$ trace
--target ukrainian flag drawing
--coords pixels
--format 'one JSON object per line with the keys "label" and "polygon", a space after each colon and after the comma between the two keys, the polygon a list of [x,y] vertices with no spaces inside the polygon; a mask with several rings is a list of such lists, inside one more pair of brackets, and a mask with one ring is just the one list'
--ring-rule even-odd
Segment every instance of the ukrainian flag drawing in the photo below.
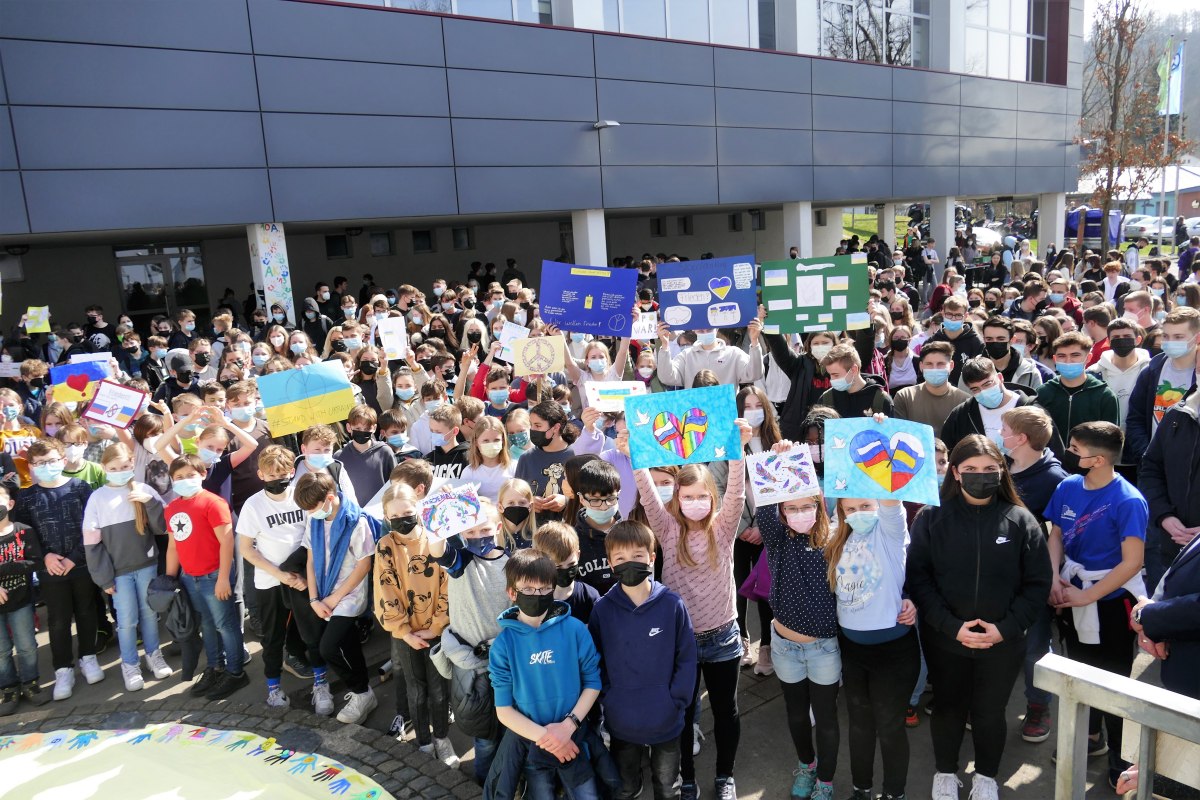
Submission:
{"label": "ukrainian flag drawing", "polygon": [[312,425],[343,421],[354,404],[354,395],[341,361],[335,360],[259,377],[257,383],[272,436],[281,436],[303,430]]}
{"label": "ukrainian flag drawing", "polygon": [[100,383],[107,377],[107,371],[101,363],[92,361],[68,364],[51,367],[50,380],[53,390],[53,401],[69,403],[71,402],[84,403],[91,399]]}

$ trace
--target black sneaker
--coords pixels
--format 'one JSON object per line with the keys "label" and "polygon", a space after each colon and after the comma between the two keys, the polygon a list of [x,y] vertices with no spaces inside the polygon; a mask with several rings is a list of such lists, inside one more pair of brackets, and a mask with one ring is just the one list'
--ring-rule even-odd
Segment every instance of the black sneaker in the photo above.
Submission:
{"label": "black sneaker", "polygon": [[680,800],[698,800],[699,797],[697,785],[693,782],[684,782],[681,787],[680,794]]}
{"label": "black sneaker", "polygon": [[717,777],[714,783],[715,791],[717,800],[737,800],[736,787],[733,777]]}
{"label": "black sneaker", "polygon": [[391,723],[388,730],[388,735],[399,740],[403,740],[404,734],[412,730],[414,724],[402,714],[396,714]]}
{"label": "black sneaker", "polygon": [[18,687],[14,686],[3,689],[0,695],[0,716],[8,716],[16,712],[19,700],[19,692]]}
{"label": "black sneaker", "polygon": [[852,788],[852,794],[847,800],[873,800],[873,796],[870,789],[864,789]]}
{"label": "black sneaker", "polygon": [[198,678],[190,689],[191,696],[205,696],[212,689],[219,679],[221,675],[225,674],[223,670],[218,670],[212,667],[208,667],[204,671],[199,679]]}
{"label": "black sneaker", "polygon": [[228,672],[221,673],[218,679],[204,696],[211,701],[216,701],[224,699],[242,688],[248,686],[250,682],[247,674],[243,671],[235,675]]}
{"label": "black sneaker", "polygon": [[95,654],[101,654],[107,649],[115,637],[112,630],[99,629],[97,632]]}
{"label": "black sneaker", "polygon": [[896,795],[885,793],[879,796],[878,800],[906,800],[906,795],[903,793]]}
{"label": "black sneaker", "polygon": [[256,613],[249,613],[244,622],[244,630],[252,634],[257,638],[262,638],[262,622]]}
{"label": "black sneaker", "polygon": [[1087,758],[1092,758],[1107,754],[1109,749],[1104,729],[1102,729],[1099,734],[1098,738],[1094,740],[1089,735],[1087,743]]}
{"label": "black sneaker", "polygon": [[286,654],[283,663],[283,669],[297,677],[306,680],[312,680],[314,675],[313,670],[306,662],[291,654]]}
{"label": "black sneaker", "polygon": [[20,688],[20,698],[36,706],[42,706],[51,700],[50,694],[43,691],[35,679],[24,684]]}

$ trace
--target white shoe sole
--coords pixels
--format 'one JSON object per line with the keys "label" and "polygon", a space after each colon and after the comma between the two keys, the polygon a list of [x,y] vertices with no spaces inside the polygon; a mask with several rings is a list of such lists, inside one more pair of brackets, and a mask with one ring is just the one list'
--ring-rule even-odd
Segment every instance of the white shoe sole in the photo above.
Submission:
{"label": "white shoe sole", "polygon": [[337,717],[338,721],[347,724],[359,724],[367,718],[371,712],[377,708],[378,704],[377,698],[372,694],[367,707],[363,709],[357,717],[348,719],[343,717],[346,709],[339,713]]}

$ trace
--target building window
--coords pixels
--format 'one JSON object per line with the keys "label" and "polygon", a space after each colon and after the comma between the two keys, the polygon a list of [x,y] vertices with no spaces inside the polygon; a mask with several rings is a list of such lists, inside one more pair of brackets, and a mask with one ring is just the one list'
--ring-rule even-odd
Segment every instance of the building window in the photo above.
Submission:
{"label": "building window", "polygon": [[325,249],[327,259],[343,259],[351,257],[351,253],[349,237],[345,234],[325,235]]}
{"label": "building window", "polygon": [[758,0],[758,29],[759,35],[758,48],[766,50],[777,50],[776,25],[776,0]]}
{"label": "building window", "polygon": [[435,232],[431,229],[426,229],[422,230],[412,230],[412,238],[413,252],[416,254],[426,254],[436,252],[436,243]]}
{"label": "building window", "polygon": [[372,257],[386,256],[390,256],[394,253],[392,236],[390,232],[371,232],[369,235],[370,252]]}
{"label": "building window", "polygon": [[475,249],[473,232],[473,228],[467,227],[456,227],[452,229],[453,250],[471,250]]}
{"label": "building window", "polygon": [[766,226],[766,220],[765,213],[760,210],[752,210],[749,212],[751,221],[751,229],[754,231],[758,231],[765,230]]}
{"label": "building window", "polygon": [[820,51],[823,56],[886,64],[924,67],[929,65],[929,0],[821,0]]}
{"label": "building window", "polygon": [[728,230],[731,232],[741,232],[743,229],[743,224],[742,215],[739,211],[738,213],[732,213],[728,215]]}
{"label": "building window", "polygon": [[682,236],[689,236],[693,234],[693,219],[691,215],[677,217],[677,223],[676,227],[677,235]]}
{"label": "building window", "polygon": [[650,236],[653,238],[658,238],[666,236],[666,217],[654,217],[650,219]]}
{"label": "building window", "polygon": [[964,15],[966,25],[964,41],[965,53],[965,71],[970,74],[1006,79],[1036,82],[1046,82],[1046,40],[1049,0],[967,0]]}
{"label": "building window", "polygon": [[456,0],[454,12],[462,15],[491,18],[510,21],[514,19],[513,12],[513,3],[509,0]]}

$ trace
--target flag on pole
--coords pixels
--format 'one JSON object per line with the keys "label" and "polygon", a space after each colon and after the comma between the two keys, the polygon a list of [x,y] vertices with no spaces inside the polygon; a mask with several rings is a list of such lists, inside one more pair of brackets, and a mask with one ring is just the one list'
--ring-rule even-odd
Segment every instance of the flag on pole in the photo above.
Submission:
{"label": "flag on pole", "polygon": [[1168,51],[1163,55],[1158,67],[1158,73],[1160,81],[1159,94],[1157,109],[1158,115],[1180,115],[1181,109],[1182,70],[1184,44],[1180,44],[1175,48],[1168,47]]}

